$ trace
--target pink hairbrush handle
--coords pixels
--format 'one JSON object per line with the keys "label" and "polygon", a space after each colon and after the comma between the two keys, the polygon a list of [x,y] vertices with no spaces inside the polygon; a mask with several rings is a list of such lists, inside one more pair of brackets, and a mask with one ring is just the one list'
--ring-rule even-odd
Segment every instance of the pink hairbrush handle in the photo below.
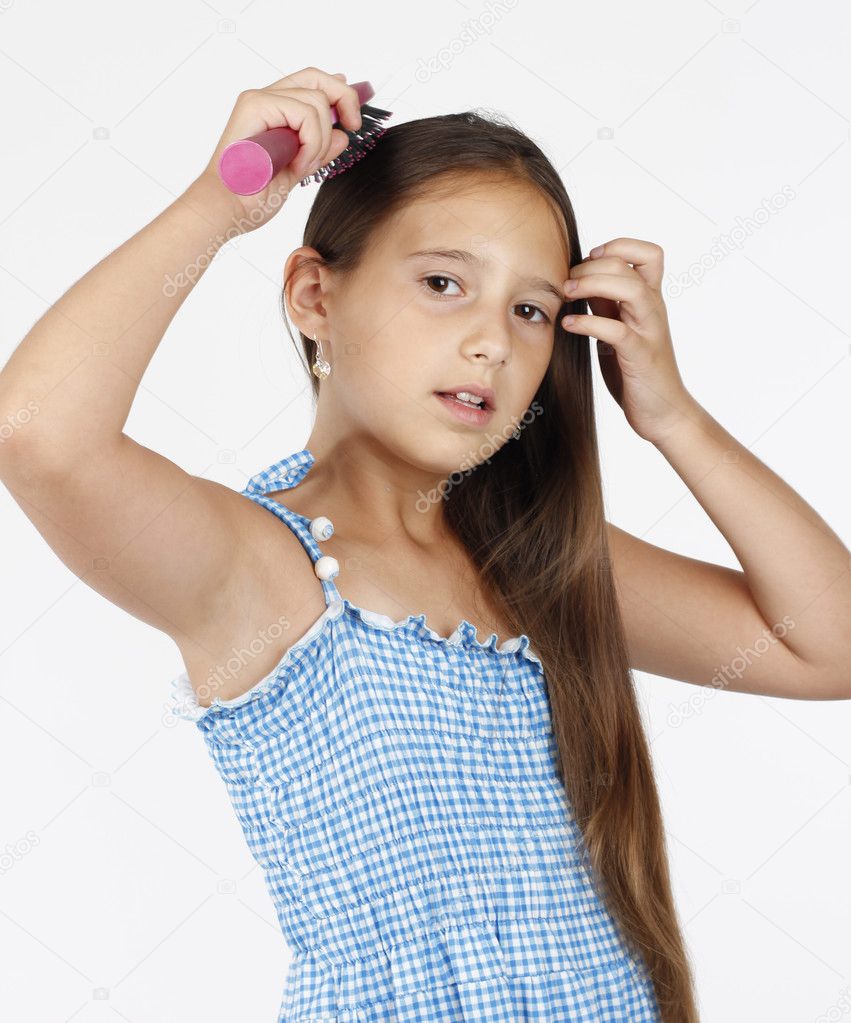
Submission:
{"label": "pink hairbrush handle", "polygon": [[[251,137],[233,142],[224,149],[219,160],[218,171],[220,178],[231,192],[241,195],[252,195],[264,189],[276,174],[293,160],[301,146],[298,132],[287,126],[280,126],[259,133]],[[361,105],[374,96],[374,90],[368,81],[353,83]],[[330,108],[333,124],[339,123],[339,114],[334,104]]]}

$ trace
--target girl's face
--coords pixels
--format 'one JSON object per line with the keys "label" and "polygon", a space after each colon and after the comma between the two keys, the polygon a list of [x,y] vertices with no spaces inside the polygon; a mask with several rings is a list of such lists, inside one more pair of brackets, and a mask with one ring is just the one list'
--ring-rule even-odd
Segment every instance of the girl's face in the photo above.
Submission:
{"label": "girl's face", "polygon": [[[358,269],[348,278],[330,279],[321,297],[327,316],[317,333],[333,372],[321,385],[318,416],[340,421],[321,425],[371,436],[412,464],[444,471],[462,464],[478,464],[506,442],[530,405],[552,355],[556,318],[565,298],[562,288],[570,267],[565,240],[551,205],[533,186],[492,178],[465,180],[458,192],[437,191],[407,207],[375,236]],[[493,391],[493,411],[485,422],[466,422],[436,395],[472,382]]]}

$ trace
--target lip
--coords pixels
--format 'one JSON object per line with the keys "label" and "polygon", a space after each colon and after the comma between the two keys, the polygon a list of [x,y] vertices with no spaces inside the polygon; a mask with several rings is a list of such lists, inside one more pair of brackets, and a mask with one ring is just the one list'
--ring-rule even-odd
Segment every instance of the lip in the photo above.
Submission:
{"label": "lip", "polygon": [[[444,408],[459,420],[469,425],[480,427],[486,425],[494,414],[494,408],[475,409],[461,404],[457,401],[435,390],[434,396]],[[471,388],[465,387],[458,390],[469,390],[473,393]]]}
{"label": "lip", "polygon": [[435,393],[445,393],[449,391],[456,393],[460,391],[466,391],[471,393],[484,399],[485,403],[485,411],[495,411],[495,395],[492,389],[475,383],[462,383],[464,384],[455,385],[443,392],[436,391]]}

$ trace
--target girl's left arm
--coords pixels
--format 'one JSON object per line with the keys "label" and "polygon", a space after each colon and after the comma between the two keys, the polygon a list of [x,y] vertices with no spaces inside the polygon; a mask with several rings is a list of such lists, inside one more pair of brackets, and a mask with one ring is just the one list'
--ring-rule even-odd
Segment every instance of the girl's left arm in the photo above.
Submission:
{"label": "girl's left arm", "polygon": [[587,299],[593,315],[578,315],[565,329],[597,338],[598,355],[605,384],[638,434],[655,445],[686,484],[733,549],[743,572],[679,555],[643,541],[609,524],[609,547],[632,667],[662,676],[744,692],[803,699],[851,699],[851,553],[835,533],[803,498],[731,435],[686,390],[678,374],[661,290],[663,251],[651,242],[621,237],[605,244],[572,268],[565,286],[567,300]]}

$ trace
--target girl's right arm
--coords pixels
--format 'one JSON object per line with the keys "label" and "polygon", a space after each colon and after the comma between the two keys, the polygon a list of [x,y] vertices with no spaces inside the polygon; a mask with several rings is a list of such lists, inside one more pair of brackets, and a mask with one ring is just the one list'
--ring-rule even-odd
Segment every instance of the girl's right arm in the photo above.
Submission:
{"label": "girl's right arm", "polygon": [[[336,157],[349,142],[344,132],[331,128],[330,104],[338,104],[343,124],[352,131],[361,126],[358,94],[339,77],[308,67],[263,89],[242,92],[208,166],[186,191],[150,223],[79,279],[33,326],[0,373],[0,479],[57,555],[84,582],[124,609],[175,638],[198,635],[225,598],[223,584],[242,551],[237,523],[245,500],[229,488],[189,474],[163,456],[133,441],[123,430],[139,383],[168,325],[221,245],[235,234],[253,230],[276,214],[292,187],[307,174]],[[247,197],[230,194],[215,171],[220,153],[230,142],[285,123],[300,133],[301,148],[292,164],[282,170],[262,193]]]}

